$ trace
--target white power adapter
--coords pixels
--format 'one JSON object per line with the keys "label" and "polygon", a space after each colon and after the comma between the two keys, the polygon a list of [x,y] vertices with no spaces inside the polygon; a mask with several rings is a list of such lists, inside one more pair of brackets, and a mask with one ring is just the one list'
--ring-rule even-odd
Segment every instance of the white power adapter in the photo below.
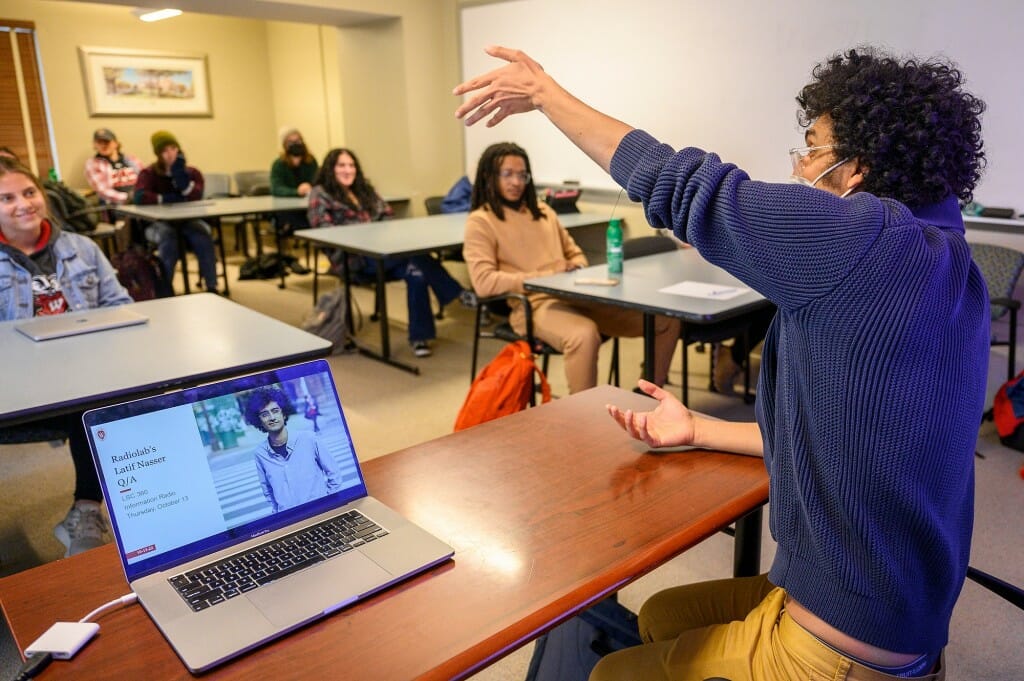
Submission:
{"label": "white power adapter", "polygon": [[91,622],[57,622],[25,649],[25,656],[31,656],[42,653],[50,653],[54,659],[64,660],[72,658],[85,644],[92,639],[99,630],[99,624]]}

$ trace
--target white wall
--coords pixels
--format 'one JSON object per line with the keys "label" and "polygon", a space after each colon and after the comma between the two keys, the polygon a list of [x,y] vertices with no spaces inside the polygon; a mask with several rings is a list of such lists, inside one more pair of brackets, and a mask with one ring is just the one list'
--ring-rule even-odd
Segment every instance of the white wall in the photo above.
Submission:
{"label": "white wall", "polygon": [[[809,79],[812,66],[837,51],[863,43],[877,44],[898,53],[928,56],[943,54],[957,62],[966,74],[968,88],[989,104],[983,127],[990,166],[975,196],[981,204],[1024,208],[1024,143],[1017,122],[1024,107],[1024,89],[1019,84],[1021,28],[1024,24],[1024,2],[1004,0],[965,3],[958,0],[861,0],[857,2],[726,0],[714,3],[697,0],[650,0],[626,4],[616,0],[519,0],[461,8],[461,41],[464,77],[477,75],[499,65],[483,53],[484,45],[501,44],[526,50],[574,94],[603,111],[649,131],[676,147],[692,145],[714,151],[762,180],[784,179],[790,172],[787,149],[802,145],[802,133],[796,124],[794,95]],[[480,125],[466,131],[467,167],[472,167],[484,147],[494,141],[512,139],[526,147],[539,180],[546,183],[578,178],[584,186],[616,188],[609,178],[572,146],[539,114],[515,117],[490,130]]]}

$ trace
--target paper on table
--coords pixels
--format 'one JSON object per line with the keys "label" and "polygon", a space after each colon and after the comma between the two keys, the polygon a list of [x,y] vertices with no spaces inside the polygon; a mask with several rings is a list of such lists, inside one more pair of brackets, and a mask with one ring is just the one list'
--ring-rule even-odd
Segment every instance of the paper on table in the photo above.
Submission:
{"label": "paper on table", "polygon": [[706,299],[721,300],[727,300],[749,292],[749,288],[718,284],[714,284],[692,281],[684,281],[662,288],[658,292]]}

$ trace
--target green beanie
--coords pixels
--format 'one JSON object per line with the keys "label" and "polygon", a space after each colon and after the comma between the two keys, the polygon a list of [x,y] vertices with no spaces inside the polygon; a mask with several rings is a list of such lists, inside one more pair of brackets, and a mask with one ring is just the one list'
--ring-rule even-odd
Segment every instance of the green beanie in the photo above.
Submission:
{"label": "green beanie", "polygon": [[152,134],[151,141],[154,153],[158,155],[168,146],[172,145],[180,147],[179,143],[173,134],[165,130],[161,130]]}

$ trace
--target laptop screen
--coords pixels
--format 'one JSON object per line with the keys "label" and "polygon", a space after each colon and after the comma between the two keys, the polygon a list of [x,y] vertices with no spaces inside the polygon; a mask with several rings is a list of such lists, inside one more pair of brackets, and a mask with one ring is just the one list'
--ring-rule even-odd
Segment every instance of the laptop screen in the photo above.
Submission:
{"label": "laptop screen", "polygon": [[266,533],[342,505],[367,493],[328,364],[321,360],[86,412],[84,419],[112,525],[129,581]]}

